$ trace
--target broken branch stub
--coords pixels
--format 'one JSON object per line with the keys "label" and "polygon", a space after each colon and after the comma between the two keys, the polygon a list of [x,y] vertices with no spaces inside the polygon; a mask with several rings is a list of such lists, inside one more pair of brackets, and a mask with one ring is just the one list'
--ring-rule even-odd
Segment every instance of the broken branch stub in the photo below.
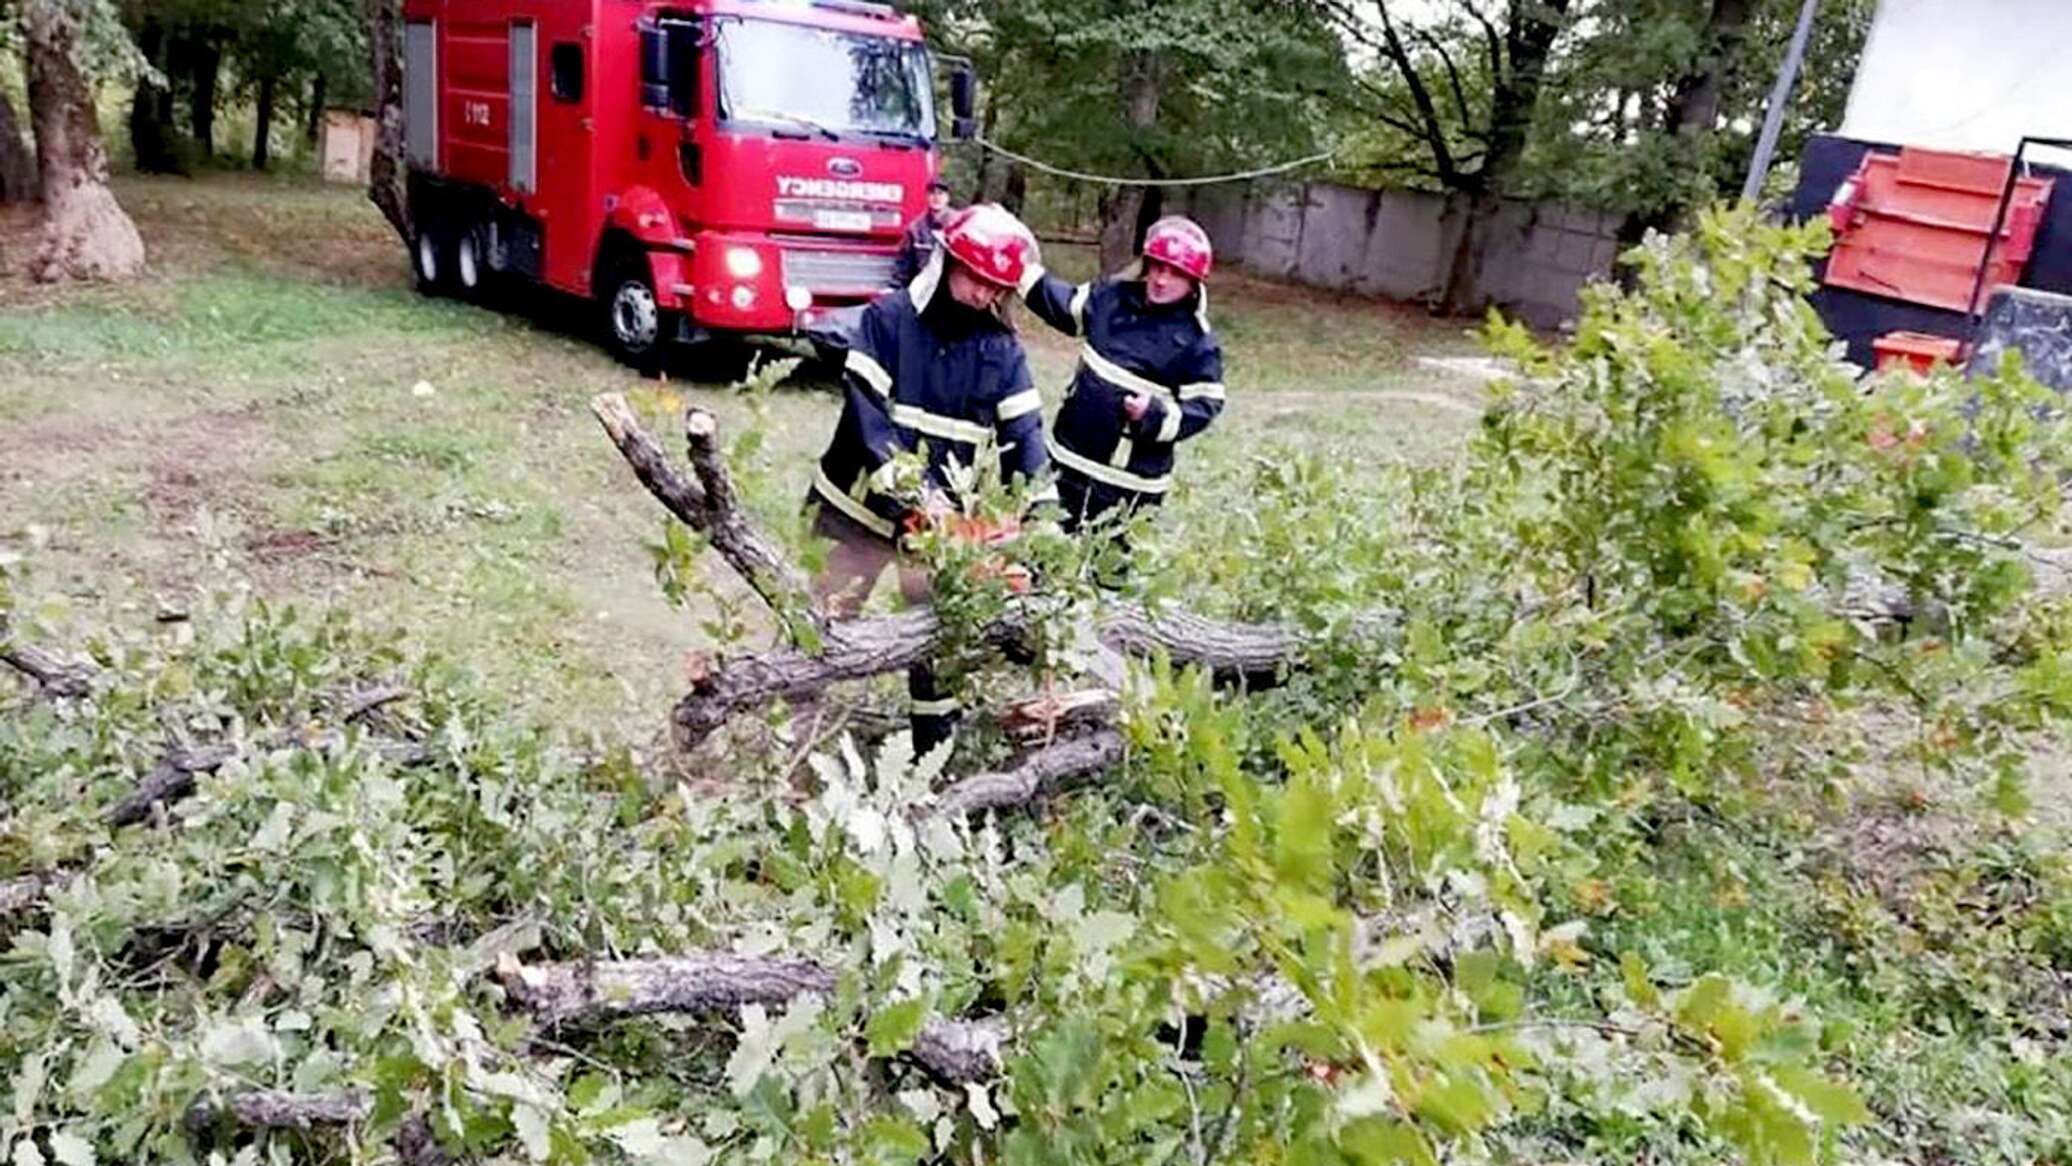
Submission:
{"label": "broken branch stub", "polygon": [[806,578],[745,513],[717,443],[718,421],[711,413],[692,407],[685,414],[686,447],[696,480],[684,477],[668,459],[621,394],[609,393],[592,398],[591,409],[640,481],[675,517],[704,536],[709,544],[780,617],[801,613],[817,627],[827,620],[813,602]]}

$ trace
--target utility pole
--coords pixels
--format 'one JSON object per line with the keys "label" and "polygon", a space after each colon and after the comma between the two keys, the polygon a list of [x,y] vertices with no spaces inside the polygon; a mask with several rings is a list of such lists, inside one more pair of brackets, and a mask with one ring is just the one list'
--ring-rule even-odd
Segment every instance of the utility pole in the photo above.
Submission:
{"label": "utility pole", "polygon": [[1804,0],[1794,34],[1778,77],[1770,95],[1764,121],[1753,158],[1741,192],[1743,201],[1753,202],[1758,198],[1772,161],[1784,113],[1803,62],[1807,45],[1820,0]]}

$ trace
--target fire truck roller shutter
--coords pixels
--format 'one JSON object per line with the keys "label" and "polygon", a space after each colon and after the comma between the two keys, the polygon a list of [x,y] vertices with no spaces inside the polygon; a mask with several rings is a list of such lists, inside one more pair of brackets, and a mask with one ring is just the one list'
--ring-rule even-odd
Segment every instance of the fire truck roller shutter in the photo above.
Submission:
{"label": "fire truck roller shutter", "polygon": [[538,96],[537,77],[538,60],[536,26],[528,21],[512,23],[509,36],[509,184],[515,190],[529,194],[536,190],[536,149],[535,134]]}
{"label": "fire truck roller shutter", "polygon": [[417,175],[436,173],[438,162],[438,66],[437,25],[430,21],[407,21],[404,28],[404,121],[406,162],[415,173],[410,179],[411,209],[414,236],[410,241],[410,259],[416,287],[422,294],[437,295],[450,287],[454,265],[453,248],[445,220],[422,195],[426,183]]}

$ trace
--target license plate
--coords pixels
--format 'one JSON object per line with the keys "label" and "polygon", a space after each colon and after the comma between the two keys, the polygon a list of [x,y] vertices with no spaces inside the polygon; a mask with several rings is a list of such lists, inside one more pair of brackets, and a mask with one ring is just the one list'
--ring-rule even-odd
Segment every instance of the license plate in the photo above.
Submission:
{"label": "license plate", "polygon": [[872,215],[867,211],[820,210],[815,212],[814,222],[817,229],[833,231],[866,232],[872,228]]}

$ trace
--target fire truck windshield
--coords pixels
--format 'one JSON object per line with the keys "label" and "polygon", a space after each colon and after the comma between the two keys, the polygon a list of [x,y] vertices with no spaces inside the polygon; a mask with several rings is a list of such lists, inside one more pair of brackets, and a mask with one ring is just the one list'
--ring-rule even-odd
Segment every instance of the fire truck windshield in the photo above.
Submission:
{"label": "fire truck windshield", "polygon": [[720,118],[728,121],[761,123],[831,137],[854,134],[930,139],[936,134],[930,58],[919,43],[754,19],[721,21],[717,31]]}

